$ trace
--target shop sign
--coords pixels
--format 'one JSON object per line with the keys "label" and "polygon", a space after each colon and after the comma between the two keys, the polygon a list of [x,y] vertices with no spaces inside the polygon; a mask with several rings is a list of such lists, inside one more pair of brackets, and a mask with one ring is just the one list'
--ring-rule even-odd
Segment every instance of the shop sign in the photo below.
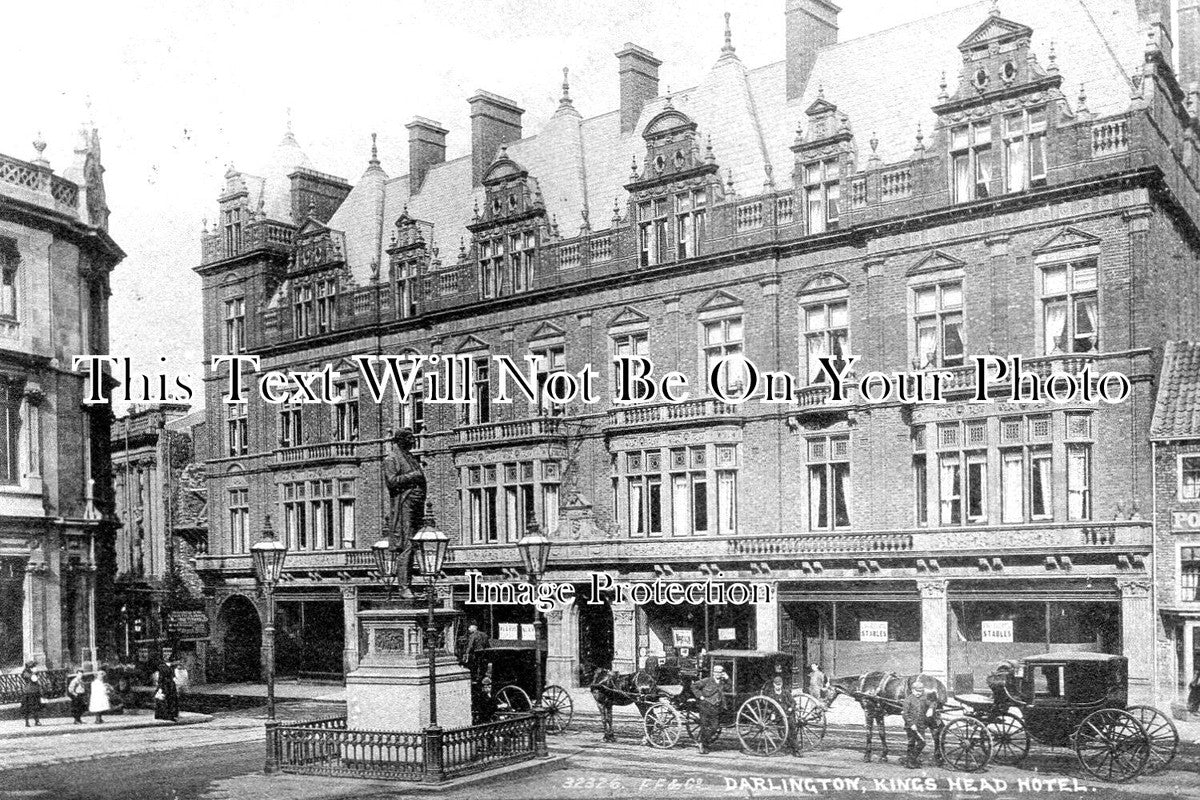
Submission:
{"label": "shop sign", "polygon": [[517,623],[499,623],[498,630],[498,638],[504,640],[515,640],[519,639],[519,628]]}
{"label": "shop sign", "polygon": [[197,641],[198,640],[209,640],[209,626],[207,614],[202,610],[174,610],[167,613],[167,632],[169,637],[179,640]]}
{"label": "shop sign", "polygon": [[520,623],[520,638],[523,640],[533,641],[536,637],[533,623]]}
{"label": "shop sign", "polygon": [[987,643],[1011,643],[1014,641],[1013,620],[982,620],[981,641]]}
{"label": "shop sign", "polygon": [[1172,514],[1172,527],[1176,529],[1189,529],[1193,530],[1200,529],[1200,511],[1174,511]]}
{"label": "shop sign", "polygon": [[736,628],[718,628],[718,639],[721,641],[732,641],[736,640]]}
{"label": "shop sign", "polygon": [[693,633],[691,629],[672,628],[673,647],[678,648],[694,648]]}
{"label": "shop sign", "polygon": [[885,643],[889,641],[888,625],[888,621],[859,621],[860,635],[860,641],[867,642],[881,642]]}

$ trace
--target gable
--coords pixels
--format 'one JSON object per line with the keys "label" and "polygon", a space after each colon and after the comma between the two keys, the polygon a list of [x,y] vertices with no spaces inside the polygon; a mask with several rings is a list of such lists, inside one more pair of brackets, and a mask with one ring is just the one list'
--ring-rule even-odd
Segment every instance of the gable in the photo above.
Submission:
{"label": "gable", "polygon": [[803,285],[798,293],[803,294],[809,294],[821,292],[841,290],[847,290],[849,286],[848,282],[838,274],[831,272],[823,272],[814,276]]}
{"label": "gable", "polygon": [[609,328],[613,328],[626,326],[645,325],[649,323],[649,317],[631,306],[627,306],[607,324]]}
{"label": "gable", "polygon": [[698,309],[699,312],[719,310],[742,306],[742,300],[722,290],[718,290],[707,299]]}
{"label": "gable", "polygon": [[463,339],[455,349],[455,353],[468,353],[489,350],[489,345],[484,341],[473,335],[469,335]]}
{"label": "gable", "polygon": [[562,339],[565,335],[565,331],[557,325],[548,321],[544,321],[536,328],[529,338],[529,343],[538,342],[549,339]]}
{"label": "gable", "polygon": [[1004,41],[1022,38],[1029,38],[1032,34],[1032,30],[1026,26],[1003,18],[997,15],[993,15],[976,29],[958,46],[960,50],[972,50],[980,47],[985,44],[995,40]]}
{"label": "gable", "polygon": [[920,259],[906,271],[909,275],[955,269],[963,269],[966,263],[939,250],[935,250]]}
{"label": "gable", "polygon": [[687,115],[672,107],[669,106],[649,121],[642,135],[648,139],[684,128],[694,130],[697,126]]}
{"label": "gable", "polygon": [[1072,227],[1067,227],[1057,233],[1041,245],[1034,249],[1033,253],[1037,255],[1068,250],[1097,247],[1101,244],[1100,238]]}

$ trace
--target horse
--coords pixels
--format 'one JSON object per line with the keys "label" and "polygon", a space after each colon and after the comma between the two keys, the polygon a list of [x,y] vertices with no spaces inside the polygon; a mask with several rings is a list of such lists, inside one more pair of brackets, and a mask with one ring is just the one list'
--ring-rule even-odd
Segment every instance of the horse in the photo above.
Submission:
{"label": "horse", "polygon": [[945,684],[935,677],[925,674],[902,676],[877,670],[859,675],[837,678],[829,682],[821,697],[828,708],[839,695],[844,694],[856,700],[864,710],[867,724],[867,740],[864,760],[869,763],[872,758],[872,741],[874,726],[878,722],[881,747],[880,762],[888,762],[888,749],[883,718],[888,715],[900,715],[904,700],[913,690],[915,684],[934,687],[936,700],[934,704],[935,719],[949,696]]}
{"label": "horse", "polygon": [[590,682],[590,690],[600,712],[604,733],[603,742],[615,742],[616,738],[612,727],[612,707],[617,706],[636,705],[640,715],[644,717],[646,710],[664,694],[649,673],[640,670],[633,673],[624,674],[611,670],[601,668],[595,671]]}

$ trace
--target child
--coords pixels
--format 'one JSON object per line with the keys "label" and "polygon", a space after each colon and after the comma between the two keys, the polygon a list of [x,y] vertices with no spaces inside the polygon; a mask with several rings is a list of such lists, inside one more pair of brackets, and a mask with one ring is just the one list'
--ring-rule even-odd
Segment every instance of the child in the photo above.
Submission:
{"label": "child", "polygon": [[103,714],[111,709],[108,694],[108,684],[106,683],[104,671],[98,671],[91,685],[88,707],[89,713],[95,714],[95,724],[103,723]]}
{"label": "child", "polygon": [[67,693],[70,700],[71,712],[74,719],[74,724],[82,724],[82,716],[87,710],[88,701],[87,694],[87,686],[84,680],[83,670],[76,670],[68,686]]}

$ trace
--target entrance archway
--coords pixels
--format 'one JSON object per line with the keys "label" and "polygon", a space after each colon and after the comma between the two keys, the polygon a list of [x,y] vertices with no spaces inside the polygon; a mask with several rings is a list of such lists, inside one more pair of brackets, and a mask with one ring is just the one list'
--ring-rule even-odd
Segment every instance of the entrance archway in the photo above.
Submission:
{"label": "entrance archway", "polygon": [[578,641],[579,650],[578,654],[581,676],[586,672],[588,677],[597,669],[611,669],[614,652],[613,614],[610,603],[592,604],[583,599],[577,601],[579,630]]}
{"label": "entrance archway", "polygon": [[224,664],[222,678],[226,682],[257,682],[261,680],[261,649],[262,635],[261,624],[257,610],[249,599],[240,595],[233,595],[224,602],[218,615],[218,625],[220,630]]}

